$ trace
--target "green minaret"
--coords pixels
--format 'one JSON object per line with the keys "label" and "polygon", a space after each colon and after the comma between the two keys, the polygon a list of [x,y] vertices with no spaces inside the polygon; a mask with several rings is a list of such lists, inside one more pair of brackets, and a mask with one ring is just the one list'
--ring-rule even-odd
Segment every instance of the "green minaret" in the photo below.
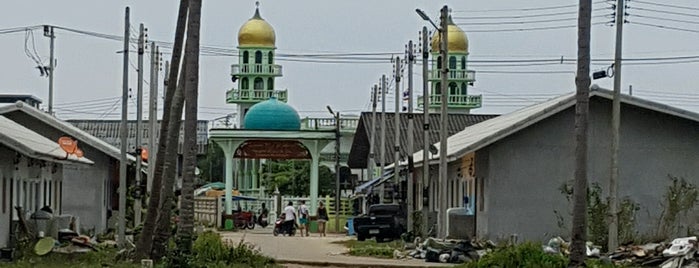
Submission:
{"label": "green minaret", "polygon": [[[442,64],[447,64],[449,70],[448,85],[448,102],[447,104],[449,113],[469,113],[471,109],[480,108],[482,103],[481,95],[468,95],[468,86],[475,82],[475,71],[467,70],[468,53],[468,40],[465,33],[453,22],[450,15],[448,23],[448,59],[443,59],[440,55],[440,37],[439,32],[435,32],[432,38],[431,45],[432,63],[428,78],[431,84],[430,97],[428,108],[431,112],[439,112],[441,103],[441,84],[440,79]],[[424,109],[424,103],[420,97],[418,105]]]}
{"label": "green minaret", "polygon": [[233,89],[227,91],[226,98],[226,102],[237,104],[238,108],[238,122],[243,128],[244,117],[250,107],[255,104],[262,101],[267,100],[271,97],[276,97],[278,101],[287,102],[287,90],[275,90],[275,78],[282,76],[282,66],[275,64],[274,58],[275,50],[275,32],[271,25],[260,16],[259,7],[257,7],[254,16],[242,25],[238,33],[238,37],[239,63],[231,65],[231,72],[232,80],[236,83]]}

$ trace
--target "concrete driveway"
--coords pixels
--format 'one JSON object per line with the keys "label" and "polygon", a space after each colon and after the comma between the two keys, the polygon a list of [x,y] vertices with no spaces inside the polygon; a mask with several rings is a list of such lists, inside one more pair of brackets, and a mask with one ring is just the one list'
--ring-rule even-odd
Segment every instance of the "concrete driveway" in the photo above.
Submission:
{"label": "concrete driveway", "polygon": [[276,237],[272,235],[272,227],[263,228],[257,227],[253,230],[246,230],[238,232],[221,232],[222,239],[227,242],[236,244],[242,239],[259,247],[264,254],[274,258],[283,264],[293,267],[321,266],[328,267],[446,267],[451,266],[437,263],[428,263],[423,260],[409,259],[402,260],[392,259],[384,259],[365,257],[357,257],[346,255],[347,251],[346,247],[341,244],[333,243],[339,241],[355,239],[356,238],[335,234],[330,234],[326,237],[320,237],[316,234],[313,234],[309,237],[301,237],[297,235],[293,237],[279,236]]}

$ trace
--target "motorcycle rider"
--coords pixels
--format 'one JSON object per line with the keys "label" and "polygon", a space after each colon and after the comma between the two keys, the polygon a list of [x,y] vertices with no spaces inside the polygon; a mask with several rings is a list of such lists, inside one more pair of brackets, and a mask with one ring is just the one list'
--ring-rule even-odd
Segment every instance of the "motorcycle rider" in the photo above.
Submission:
{"label": "motorcycle rider", "polygon": [[267,222],[269,212],[267,208],[265,203],[262,203],[261,206],[260,212],[258,217],[258,221],[257,221],[262,227],[266,227],[268,224],[268,220]]}

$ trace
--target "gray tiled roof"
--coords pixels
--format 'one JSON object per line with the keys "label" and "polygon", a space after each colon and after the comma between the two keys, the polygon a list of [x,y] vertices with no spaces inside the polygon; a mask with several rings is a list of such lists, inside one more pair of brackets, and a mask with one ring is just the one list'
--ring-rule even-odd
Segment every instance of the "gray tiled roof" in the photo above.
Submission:
{"label": "gray tiled roof", "polygon": [[[98,138],[118,148],[119,148],[121,143],[119,138],[120,128],[120,120],[68,120],[68,122]],[[206,154],[208,139],[208,128],[207,121],[201,120],[197,124],[197,154],[201,155]],[[136,131],[136,121],[130,120],[127,124],[129,130],[128,133],[128,145],[129,151],[134,151],[136,147],[135,145]],[[148,121],[143,119],[141,136],[142,144],[148,147],[149,140]],[[183,125],[181,125],[180,136],[180,140],[178,148],[178,153],[182,154],[183,129]],[[157,127],[157,131],[159,132],[159,127]]]}
{"label": "gray tiled roof", "polygon": [[[348,162],[349,168],[366,168],[369,155],[370,147],[369,141],[371,136],[372,128],[372,112],[362,112],[350,152]],[[408,149],[407,133],[409,118],[408,113],[400,113],[400,128],[402,131],[400,137],[400,156],[405,157],[409,154],[419,151],[423,148],[423,114],[413,113],[414,129],[414,141],[412,150]],[[448,123],[447,127],[449,136],[461,131],[466,127],[495,117],[498,115],[462,114],[449,114]],[[394,113],[386,113],[386,131],[385,160],[387,165],[394,162],[394,139],[395,135],[394,118]],[[430,128],[430,144],[437,143],[439,138],[440,118],[440,114],[430,114],[429,118]],[[378,166],[380,163],[380,151],[381,123],[382,117],[380,112],[377,112],[377,119],[375,139],[375,158]]]}

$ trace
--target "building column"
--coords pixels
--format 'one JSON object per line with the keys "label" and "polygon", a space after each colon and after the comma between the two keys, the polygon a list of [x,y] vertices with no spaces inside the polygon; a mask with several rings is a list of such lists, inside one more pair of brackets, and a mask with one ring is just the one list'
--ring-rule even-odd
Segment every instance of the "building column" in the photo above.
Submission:
{"label": "building column", "polygon": [[318,197],[319,185],[318,187],[319,174],[318,169],[319,167],[320,149],[318,149],[318,141],[314,141],[313,144],[314,144],[313,148],[308,148],[311,153],[312,160],[310,172],[310,206],[309,204],[310,211],[310,215],[315,215],[317,210],[318,202]]}
{"label": "building column", "polygon": [[235,187],[240,191],[244,189],[243,181],[244,179],[243,175],[244,165],[244,160],[242,159],[236,159],[236,173],[237,175]]}
{"label": "building column", "polygon": [[259,184],[258,182],[259,178],[258,176],[259,168],[259,160],[257,159],[252,159],[252,165],[251,169],[252,175],[252,179],[251,188],[253,189],[257,189]]}
{"label": "building column", "polygon": [[232,214],[232,201],[233,179],[233,155],[231,151],[224,150],[225,166],[225,214]]}

